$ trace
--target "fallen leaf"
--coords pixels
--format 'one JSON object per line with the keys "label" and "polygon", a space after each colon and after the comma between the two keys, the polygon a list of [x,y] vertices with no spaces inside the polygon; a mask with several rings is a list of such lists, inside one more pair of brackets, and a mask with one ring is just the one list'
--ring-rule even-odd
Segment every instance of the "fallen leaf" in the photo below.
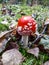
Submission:
{"label": "fallen leaf", "polygon": [[5,51],[15,48],[15,49],[19,50],[19,45],[17,44],[19,43],[13,42],[12,41],[8,43],[5,49]]}
{"label": "fallen leaf", "polygon": [[0,41],[0,53],[4,50],[5,50],[6,45],[7,43],[10,39],[10,37],[7,41],[7,39],[3,39],[1,43]]}
{"label": "fallen leaf", "polygon": [[1,38],[6,35],[9,31],[5,31],[0,33],[0,38]]}
{"label": "fallen leaf", "polygon": [[43,64],[44,65],[49,65],[49,61],[48,61]]}
{"label": "fallen leaf", "polygon": [[4,38],[9,35],[17,29],[15,28],[8,31],[5,31],[0,33],[0,39],[4,37]]}
{"label": "fallen leaf", "polygon": [[46,49],[46,51],[49,55],[49,49]]}
{"label": "fallen leaf", "polygon": [[9,50],[3,53],[2,58],[3,65],[18,65],[23,61],[23,57],[21,53],[16,49],[13,49]]}
{"label": "fallen leaf", "polygon": [[39,49],[40,48],[36,47],[32,49],[29,49],[27,52],[34,55],[34,56],[38,57],[39,53]]}
{"label": "fallen leaf", "polygon": [[[9,40],[11,39],[10,35],[13,31],[17,30],[15,28],[8,31],[5,31],[1,33],[0,34],[0,53],[4,50],[5,50],[6,45]],[[13,44],[12,48],[15,48],[13,47],[18,48],[18,45],[14,44]],[[12,45],[12,44],[11,43],[11,45]],[[9,46],[10,46],[10,45],[9,44]]]}

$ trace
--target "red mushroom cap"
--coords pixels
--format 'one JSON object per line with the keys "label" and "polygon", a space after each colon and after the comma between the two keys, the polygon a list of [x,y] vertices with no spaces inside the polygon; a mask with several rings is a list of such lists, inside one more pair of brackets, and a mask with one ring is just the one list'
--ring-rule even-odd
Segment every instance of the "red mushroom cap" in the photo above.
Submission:
{"label": "red mushroom cap", "polygon": [[35,20],[30,16],[22,16],[18,21],[18,23],[17,30],[20,35],[30,35],[33,31],[33,34],[36,30],[36,26],[37,24]]}

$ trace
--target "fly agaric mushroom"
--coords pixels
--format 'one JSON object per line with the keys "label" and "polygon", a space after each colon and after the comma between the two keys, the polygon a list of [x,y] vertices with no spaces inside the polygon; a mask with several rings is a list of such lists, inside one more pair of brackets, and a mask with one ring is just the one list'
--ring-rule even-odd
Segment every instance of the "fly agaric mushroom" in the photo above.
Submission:
{"label": "fly agaric mushroom", "polygon": [[36,32],[36,28],[37,24],[35,20],[30,16],[23,16],[18,20],[18,24],[17,29],[18,34],[22,35],[22,39],[21,40],[23,43],[25,49],[28,45],[28,38],[30,34],[31,36],[31,33],[35,33]]}

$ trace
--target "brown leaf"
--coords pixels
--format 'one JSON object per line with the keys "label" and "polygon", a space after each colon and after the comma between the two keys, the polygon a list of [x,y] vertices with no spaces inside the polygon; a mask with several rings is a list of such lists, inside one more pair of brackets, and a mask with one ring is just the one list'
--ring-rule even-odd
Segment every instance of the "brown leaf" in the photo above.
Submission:
{"label": "brown leaf", "polygon": [[7,41],[7,39],[3,39],[1,43],[0,41],[0,53],[4,50],[5,50],[6,45],[7,43],[10,39],[10,37]]}
{"label": "brown leaf", "polygon": [[8,43],[5,49],[5,51],[8,50],[15,48],[18,50],[19,50],[19,46],[18,43],[14,42],[13,43],[12,41]]}
{"label": "brown leaf", "polygon": [[49,49],[44,50],[49,54]]}
{"label": "brown leaf", "polygon": [[[11,38],[9,37],[12,32],[16,30],[15,28],[8,31],[5,31],[0,33],[0,52],[2,52],[4,50],[7,43]],[[6,39],[7,38],[9,39]]]}
{"label": "brown leaf", "polygon": [[4,38],[9,35],[17,29],[15,28],[8,31],[5,31],[0,33],[0,39]]}
{"label": "brown leaf", "polygon": [[40,48],[36,47],[32,49],[29,49],[27,52],[34,55],[34,56],[38,57],[39,53],[39,49]]}
{"label": "brown leaf", "polygon": [[44,65],[49,65],[49,61],[48,61],[43,64]]}
{"label": "brown leaf", "polygon": [[23,57],[21,53],[16,49],[13,49],[9,50],[3,53],[2,58],[3,65],[18,65],[23,61]]}

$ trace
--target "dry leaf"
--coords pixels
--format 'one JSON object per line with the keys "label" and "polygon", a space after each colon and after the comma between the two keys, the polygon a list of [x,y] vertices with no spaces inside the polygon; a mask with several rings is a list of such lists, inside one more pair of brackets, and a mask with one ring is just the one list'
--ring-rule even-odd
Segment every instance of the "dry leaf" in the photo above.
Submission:
{"label": "dry leaf", "polygon": [[44,50],[49,54],[49,49]]}
{"label": "dry leaf", "polygon": [[13,49],[9,50],[3,53],[2,58],[3,65],[18,65],[23,61],[23,57],[21,53],[16,49]]}
{"label": "dry leaf", "polygon": [[8,35],[9,35],[17,29],[15,28],[8,31],[5,31],[0,33],[0,40],[3,36],[4,38]]}
{"label": "dry leaf", "polygon": [[13,42],[12,41],[8,43],[5,49],[5,51],[15,48],[15,49],[19,50],[19,45],[17,44],[19,43]]}
{"label": "dry leaf", "polygon": [[40,48],[36,47],[32,49],[29,49],[27,52],[34,55],[34,56],[38,57],[39,53],[39,49]]}
{"label": "dry leaf", "polygon": [[6,45],[7,43],[10,39],[11,38],[7,39],[9,40],[5,39],[1,42],[0,43],[0,53],[4,50],[5,50]]}
{"label": "dry leaf", "polygon": [[0,38],[1,38],[9,32],[10,31],[5,31],[0,33]]}
{"label": "dry leaf", "polygon": [[[5,50],[6,45],[9,40],[11,39],[10,35],[13,31],[17,30],[15,28],[14,29],[7,31],[3,31],[5,32],[0,33],[0,53],[4,50]],[[15,45],[16,49],[18,46],[16,45],[14,43],[13,47]],[[14,34],[13,33],[13,35],[14,35]],[[6,38],[7,38],[7,39],[6,40]]]}
{"label": "dry leaf", "polygon": [[43,64],[44,65],[49,65],[49,61],[48,61]]}

